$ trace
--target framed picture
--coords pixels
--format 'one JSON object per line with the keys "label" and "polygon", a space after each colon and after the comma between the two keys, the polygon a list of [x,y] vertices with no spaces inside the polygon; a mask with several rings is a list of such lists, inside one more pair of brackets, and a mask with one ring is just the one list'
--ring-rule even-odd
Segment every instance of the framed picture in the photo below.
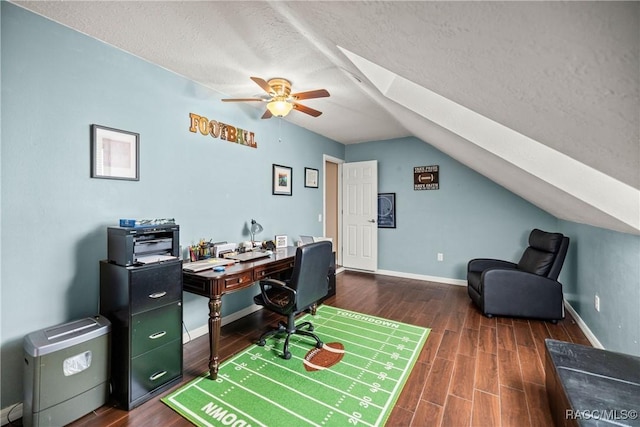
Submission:
{"label": "framed picture", "polygon": [[378,193],[378,228],[396,228],[396,214],[395,193]]}
{"label": "framed picture", "polygon": [[131,180],[139,181],[139,134],[92,124],[91,127],[91,178],[97,178]]}
{"label": "framed picture", "polygon": [[276,235],[275,238],[275,242],[276,248],[283,248],[288,246],[288,237],[285,235]]}
{"label": "framed picture", "polygon": [[305,182],[304,186],[310,188],[318,188],[318,177],[319,173],[317,169],[309,168],[305,168]]}
{"label": "framed picture", "polygon": [[290,167],[273,164],[272,189],[272,195],[283,195],[292,196],[292,168]]}

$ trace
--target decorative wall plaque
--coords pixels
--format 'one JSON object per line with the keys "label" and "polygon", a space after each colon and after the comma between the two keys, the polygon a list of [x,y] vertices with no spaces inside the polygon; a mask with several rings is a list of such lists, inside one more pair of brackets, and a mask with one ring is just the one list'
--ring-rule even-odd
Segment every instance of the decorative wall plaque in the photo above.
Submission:
{"label": "decorative wall plaque", "polygon": [[430,166],[426,166],[414,167],[414,190],[439,190],[439,165],[432,165]]}
{"label": "decorative wall plaque", "polygon": [[209,120],[207,117],[198,115],[194,113],[189,113],[190,123],[189,131],[195,133],[199,131],[202,135],[213,137],[253,148],[257,148],[257,144],[254,137],[255,133],[214,120]]}

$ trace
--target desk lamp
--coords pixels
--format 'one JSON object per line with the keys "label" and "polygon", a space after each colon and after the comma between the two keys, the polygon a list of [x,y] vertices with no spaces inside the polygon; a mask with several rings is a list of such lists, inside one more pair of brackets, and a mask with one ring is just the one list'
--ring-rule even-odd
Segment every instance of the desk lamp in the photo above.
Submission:
{"label": "desk lamp", "polygon": [[263,227],[253,219],[251,221],[251,229],[250,227],[251,239],[252,247],[255,246],[255,234],[259,233],[263,231]]}

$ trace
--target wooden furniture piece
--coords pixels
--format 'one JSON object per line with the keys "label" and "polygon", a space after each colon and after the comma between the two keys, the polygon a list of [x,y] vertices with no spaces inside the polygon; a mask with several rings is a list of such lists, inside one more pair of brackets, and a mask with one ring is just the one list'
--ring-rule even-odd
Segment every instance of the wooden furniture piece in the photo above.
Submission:
{"label": "wooden furniture piece", "polygon": [[207,270],[195,273],[183,271],[183,287],[185,291],[209,298],[209,318],[208,322],[210,345],[209,374],[211,379],[216,379],[219,367],[219,356],[218,352],[221,323],[222,295],[252,286],[254,282],[281,274],[287,274],[293,269],[296,247],[286,247],[274,251],[270,257],[247,262],[242,262],[228,267],[222,272]]}
{"label": "wooden furniture piece", "polygon": [[112,395],[120,407],[130,410],[180,382],[182,378],[182,263],[179,259],[140,266],[124,266],[104,261],[100,261],[100,313],[112,322],[112,342],[111,373],[113,385]]}

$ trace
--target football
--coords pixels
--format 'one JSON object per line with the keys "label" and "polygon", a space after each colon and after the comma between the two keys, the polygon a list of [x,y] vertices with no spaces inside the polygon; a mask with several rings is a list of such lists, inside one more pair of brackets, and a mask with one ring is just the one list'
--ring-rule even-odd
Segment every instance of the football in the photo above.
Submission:
{"label": "football", "polygon": [[335,365],[341,361],[345,352],[344,347],[341,343],[335,342],[330,343],[325,343],[322,348],[313,348],[306,354],[303,361],[305,370],[309,372],[323,370]]}

